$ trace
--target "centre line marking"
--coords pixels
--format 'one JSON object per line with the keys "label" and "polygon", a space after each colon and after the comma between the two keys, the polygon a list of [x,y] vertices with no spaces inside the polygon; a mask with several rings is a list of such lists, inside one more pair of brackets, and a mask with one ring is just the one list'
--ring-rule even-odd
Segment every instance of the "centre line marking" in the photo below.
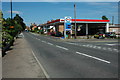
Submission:
{"label": "centre line marking", "polygon": [[46,43],[46,41],[41,41],[44,43]]}
{"label": "centre line marking", "polygon": [[107,63],[111,63],[111,62],[98,58],[93,56],[82,53],[78,52],[75,53],[88,57],[101,61]]}
{"label": "centre line marking", "polygon": [[56,47],[66,50],[69,50],[67,48],[60,46],[56,45]]}
{"label": "centre line marking", "polygon": [[47,44],[52,45],[54,44],[48,42]]}
{"label": "centre line marking", "polygon": [[104,48],[102,49],[106,50],[108,49]]}

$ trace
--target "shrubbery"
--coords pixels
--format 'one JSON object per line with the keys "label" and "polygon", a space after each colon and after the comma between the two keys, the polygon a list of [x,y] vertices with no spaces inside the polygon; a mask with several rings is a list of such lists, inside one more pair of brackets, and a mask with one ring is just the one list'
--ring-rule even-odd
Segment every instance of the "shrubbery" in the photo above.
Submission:
{"label": "shrubbery", "polygon": [[3,51],[5,47],[6,48],[9,44],[10,46],[13,45],[14,39],[14,37],[18,37],[16,36],[23,31],[26,27],[25,23],[24,23],[22,18],[17,14],[16,15],[12,20],[11,18],[3,19],[2,24],[2,47]]}

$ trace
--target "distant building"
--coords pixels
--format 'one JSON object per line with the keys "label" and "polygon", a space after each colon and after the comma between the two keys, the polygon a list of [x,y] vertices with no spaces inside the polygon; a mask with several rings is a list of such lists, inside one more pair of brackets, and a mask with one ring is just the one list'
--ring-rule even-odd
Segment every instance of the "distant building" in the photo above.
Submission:
{"label": "distant building", "polygon": [[115,25],[110,25],[109,28],[109,32],[114,32],[119,35],[120,35],[120,24],[113,24]]}
{"label": "distant building", "polygon": [[29,32],[30,28],[31,27],[26,26],[26,29],[24,30],[28,30]]}
{"label": "distant building", "polygon": [[37,26],[34,26],[33,25],[32,30],[36,30],[34,29],[37,28]]}
{"label": "distant building", "polygon": [[31,22],[31,24],[32,28],[31,26],[32,31],[36,30],[34,29],[38,27],[37,26],[35,23],[32,24]]}

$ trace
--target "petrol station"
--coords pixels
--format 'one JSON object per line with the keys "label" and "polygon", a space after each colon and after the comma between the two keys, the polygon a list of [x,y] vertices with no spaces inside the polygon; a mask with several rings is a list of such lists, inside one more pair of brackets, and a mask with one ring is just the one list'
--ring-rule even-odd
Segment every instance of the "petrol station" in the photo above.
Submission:
{"label": "petrol station", "polygon": [[[109,32],[109,24],[110,20],[105,20],[91,19],[73,19],[70,17],[66,17],[63,19],[58,19],[50,21],[44,24],[40,25],[44,30],[45,31],[48,33],[53,32],[53,31],[56,32],[60,32],[66,37],[65,35],[69,34],[71,35],[75,35],[75,32],[77,36],[78,36],[93,35],[100,31],[105,32],[103,33],[108,32]],[[76,28],[75,26],[76,23]]]}

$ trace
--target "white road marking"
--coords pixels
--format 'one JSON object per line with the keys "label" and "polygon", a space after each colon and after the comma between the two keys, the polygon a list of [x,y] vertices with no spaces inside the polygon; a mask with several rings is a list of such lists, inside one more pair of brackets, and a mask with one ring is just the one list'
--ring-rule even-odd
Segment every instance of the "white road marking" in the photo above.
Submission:
{"label": "white road marking", "polygon": [[118,49],[114,49],[112,50],[118,51]]}
{"label": "white road marking", "polygon": [[111,48],[107,48],[110,50],[111,50]]}
{"label": "white road marking", "polygon": [[[110,51],[114,51],[119,52],[119,51],[115,49],[102,47],[98,46],[90,45],[91,44],[84,45],[80,45],[76,43],[64,42],[68,44],[83,46],[86,47],[88,47],[96,49],[101,49]],[[108,43],[108,45],[109,45],[109,44]],[[115,44],[114,43],[114,45],[115,45]]]}
{"label": "white road marking", "polygon": [[46,41],[41,41],[44,43],[46,43]]}
{"label": "white road marking", "polygon": [[93,48],[96,48],[98,46],[93,46]]}
{"label": "white road marking", "polygon": [[81,45],[85,47],[88,45]]}
{"label": "white road marking", "polygon": [[78,52],[75,53],[88,57],[101,61],[107,63],[111,63],[111,62],[98,58],[93,56],[82,53]]}
{"label": "white road marking", "polygon": [[98,46],[97,48],[100,49],[102,48]]}
{"label": "white road marking", "polygon": [[48,42],[47,44],[52,45],[54,44]]}
{"label": "white road marking", "polygon": [[87,47],[90,47],[90,45],[87,45]]}
{"label": "white road marking", "polygon": [[88,46],[92,48],[93,46],[92,45]]}
{"label": "white road marking", "polygon": [[60,46],[56,45],[56,47],[66,50],[69,50],[67,48]]}
{"label": "white road marking", "polygon": [[34,52],[32,50],[32,53],[37,62],[41,68],[46,77],[46,78],[50,78],[50,77],[47,72],[44,68],[40,62],[37,58]]}
{"label": "white road marking", "polygon": [[105,48],[103,48],[103,50],[108,50]]}
{"label": "white road marking", "polygon": [[111,46],[117,45],[119,44],[105,44]]}

